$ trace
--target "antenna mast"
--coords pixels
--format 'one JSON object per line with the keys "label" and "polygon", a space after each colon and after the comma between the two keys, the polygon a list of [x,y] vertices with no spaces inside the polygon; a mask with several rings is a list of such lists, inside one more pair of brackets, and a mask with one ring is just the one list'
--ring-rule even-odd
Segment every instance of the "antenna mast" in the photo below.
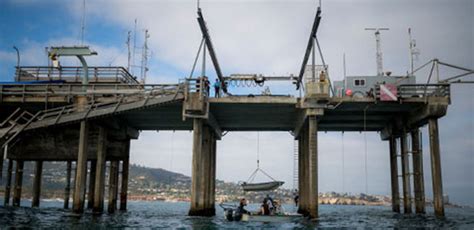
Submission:
{"label": "antenna mast", "polygon": [[148,39],[150,36],[147,29],[145,29],[144,46],[143,45],[142,60],[142,80],[144,85],[146,82],[146,74],[148,70],[147,66],[148,56]]}
{"label": "antenna mast", "polygon": [[84,41],[84,37],[85,21],[85,12],[86,4],[86,0],[83,0],[83,13],[81,23],[81,45],[82,47]]}
{"label": "antenna mast", "polygon": [[383,56],[381,46],[381,42],[380,31],[383,30],[389,30],[389,28],[365,28],[365,30],[375,31],[376,45],[376,56],[377,72],[377,76],[383,76]]}
{"label": "antenna mast", "polygon": [[416,40],[414,39],[412,39],[411,32],[411,28],[408,28],[409,44],[409,51],[410,69],[410,74],[413,75],[414,69],[414,60],[417,59],[418,55],[419,55],[419,51],[416,47]]}
{"label": "antenna mast", "polygon": [[131,62],[131,49],[130,45],[131,39],[131,31],[128,31],[127,41],[126,41],[128,53],[127,60],[127,71],[130,72]]}

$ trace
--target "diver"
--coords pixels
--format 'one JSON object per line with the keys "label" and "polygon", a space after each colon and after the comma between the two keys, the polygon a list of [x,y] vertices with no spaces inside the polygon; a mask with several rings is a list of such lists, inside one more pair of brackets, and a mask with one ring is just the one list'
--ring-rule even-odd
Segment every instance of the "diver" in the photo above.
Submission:
{"label": "diver", "polygon": [[245,207],[247,204],[247,202],[245,198],[242,198],[240,201],[239,205],[236,211],[241,214],[247,214],[251,215],[251,213],[245,209]]}

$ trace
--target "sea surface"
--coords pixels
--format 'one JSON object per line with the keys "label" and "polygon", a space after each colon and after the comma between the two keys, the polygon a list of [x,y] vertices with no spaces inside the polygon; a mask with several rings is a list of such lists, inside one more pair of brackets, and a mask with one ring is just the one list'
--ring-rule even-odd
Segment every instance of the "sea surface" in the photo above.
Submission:
{"label": "sea surface", "polygon": [[[139,228],[188,229],[240,229],[244,228],[253,229],[301,229],[345,227],[351,228],[447,228],[474,229],[474,208],[446,208],[446,219],[435,219],[432,208],[427,208],[427,215],[406,215],[392,213],[390,207],[362,206],[344,206],[320,205],[320,217],[318,221],[314,222],[304,219],[294,222],[283,223],[231,222],[225,221],[221,207],[216,207],[217,216],[213,217],[187,217],[189,203],[148,202],[140,201],[128,201],[128,211],[124,212],[119,211],[115,214],[107,214],[97,215],[87,212],[82,215],[75,215],[69,210],[62,209],[62,201],[42,201],[39,208],[30,208],[30,201],[23,199],[21,208],[0,207],[0,228],[41,228],[64,229],[95,229],[122,228],[135,229]],[[285,211],[290,212],[296,211],[295,207],[286,204]],[[257,210],[257,204],[250,204],[248,210]]]}

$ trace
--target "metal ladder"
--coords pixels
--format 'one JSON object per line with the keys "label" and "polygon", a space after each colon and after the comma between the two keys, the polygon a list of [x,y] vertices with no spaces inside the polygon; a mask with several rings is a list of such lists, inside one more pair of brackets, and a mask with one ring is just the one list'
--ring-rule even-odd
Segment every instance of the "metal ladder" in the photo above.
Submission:
{"label": "metal ladder", "polygon": [[293,173],[293,188],[294,190],[298,189],[299,185],[299,171],[298,167],[299,157],[299,151],[298,140],[294,140],[294,156]]}
{"label": "metal ladder", "polygon": [[22,131],[29,125],[33,122],[37,120],[37,118],[41,111],[33,114],[25,110],[22,110],[18,107],[11,115],[0,124],[0,145],[2,150],[6,146]]}

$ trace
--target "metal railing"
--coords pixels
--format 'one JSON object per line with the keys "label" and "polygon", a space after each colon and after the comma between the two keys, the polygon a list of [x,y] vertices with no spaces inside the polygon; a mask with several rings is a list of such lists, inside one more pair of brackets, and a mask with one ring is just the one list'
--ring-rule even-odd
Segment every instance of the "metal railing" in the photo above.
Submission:
{"label": "metal railing", "polygon": [[13,84],[6,84],[0,85],[0,102],[10,97],[21,98],[22,103],[30,99],[43,99],[46,101],[51,97],[65,97],[65,101],[70,101],[75,96],[81,95],[90,97],[93,100],[100,97],[105,97],[109,98],[112,97],[118,98],[129,95],[141,95],[145,96],[149,95],[172,94],[178,91],[182,92],[183,88],[181,84],[149,84],[145,85],[137,84],[132,85],[130,84],[91,84],[87,85],[75,84],[33,84],[29,85],[12,83]]}
{"label": "metal railing", "polygon": [[[83,67],[63,67],[57,68],[49,66],[21,66],[16,68],[15,81],[43,81],[62,80],[68,83],[74,82],[78,83],[82,83]],[[115,67],[93,66],[88,68],[89,80],[90,83],[118,83],[118,82],[130,84],[140,84],[124,67]]]}
{"label": "metal railing", "polygon": [[208,98],[209,96],[210,82],[201,77],[199,78],[188,78],[184,80],[184,85],[185,89],[184,90],[186,99],[190,93],[199,93],[199,98]]}
{"label": "metal railing", "polygon": [[[398,98],[416,98],[437,97],[450,97],[450,84],[404,84],[397,86],[397,90]],[[375,86],[375,94],[376,98],[380,98],[380,85]]]}

